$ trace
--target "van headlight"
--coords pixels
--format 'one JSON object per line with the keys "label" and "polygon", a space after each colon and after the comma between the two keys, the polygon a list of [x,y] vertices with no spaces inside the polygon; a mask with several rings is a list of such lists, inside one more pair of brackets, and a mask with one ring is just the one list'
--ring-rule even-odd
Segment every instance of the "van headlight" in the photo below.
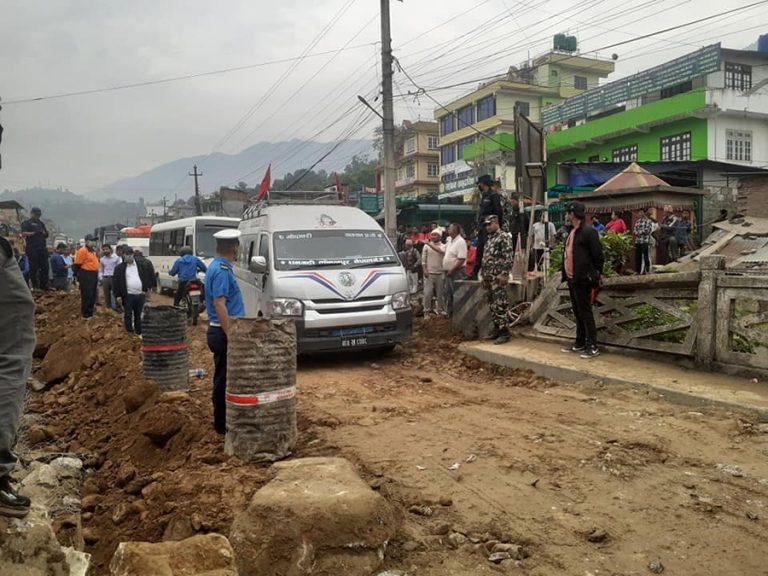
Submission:
{"label": "van headlight", "polygon": [[393,310],[401,310],[406,309],[410,307],[410,297],[408,291],[403,291],[394,294],[392,298],[392,306]]}
{"label": "van headlight", "polygon": [[270,301],[270,316],[276,316],[299,317],[303,315],[303,304],[300,300],[287,298],[278,298]]}

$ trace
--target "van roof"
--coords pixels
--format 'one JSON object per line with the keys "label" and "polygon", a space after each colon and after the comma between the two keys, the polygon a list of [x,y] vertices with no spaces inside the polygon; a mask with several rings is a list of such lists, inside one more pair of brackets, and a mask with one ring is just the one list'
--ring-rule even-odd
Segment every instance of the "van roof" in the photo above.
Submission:
{"label": "van roof", "polygon": [[240,230],[247,231],[252,229],[285,230],[350,229],[381,229],[374,219],[358,208],[340,205],[296,205],[281,204],[277,205],[267,205],[261,208],[258,216],[244,220],[240,224]]}

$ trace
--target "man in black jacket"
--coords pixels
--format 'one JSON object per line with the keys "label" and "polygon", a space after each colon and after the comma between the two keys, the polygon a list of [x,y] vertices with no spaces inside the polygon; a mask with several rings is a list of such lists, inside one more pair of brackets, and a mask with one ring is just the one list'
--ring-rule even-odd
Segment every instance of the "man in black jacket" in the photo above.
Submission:
{"label": "man in black jacket", "polygon": [[487,238],[487,233],[485,227],[485,221],[490,216],[496,216],[499,223],[504,223],[504,213],[502,199],[500,195],[492,189],[493,181],[492,177],[486,174],[479,177],[477,181],[481,194],[479,209],[477,247],[475,263],[471,279],[477,279],[482,263],[484,249]]}
{"label": "man in black jacket", "polygon": [[518,198],[513,197],[510,201],[509,227],[509,231],[512,237],[512,249],[514,253],[517,249],[519,238],[521,250],[525,250],[527,243],[527,238],[529,230],[529,217],[527,213],[521,209]]}
{"label": "man in black jacket", "polygon": [[136,259],[132,247],[126,246],[123,252],[123,262],[116,266],[113,277],[113,289],[116,298],[121,300],[124,311],[124,325],[126,330],[141,335],[142,331],[141,315],[146,301],[146,293],[157,285],[152,267],[147,265],[148,261],[144,259]]}
{"label": "man in black jacket", "polygon": [[563,281],[567,281],[574,315],[576,322],[576,342],[570,347],[562,351],[581,353],[581,357],[587,359],[599,355],[597,344],[597,331],[592,308],[600,282],[604,263],[604,256],[598,233],[585,220],[585,206],[580,202],[572,202],[567,208],[566,219],[573,227],[566,240],[563,257],[562,276]]}

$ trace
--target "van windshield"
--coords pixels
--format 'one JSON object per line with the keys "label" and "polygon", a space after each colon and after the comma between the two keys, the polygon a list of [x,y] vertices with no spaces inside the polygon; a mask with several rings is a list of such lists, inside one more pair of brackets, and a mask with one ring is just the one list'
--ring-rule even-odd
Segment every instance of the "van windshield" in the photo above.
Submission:
{"label": "van windshield", "polygon": [[212,258],[216,256],[216,241],[213,235],[218,232],[225,229],[235,228],[239,227],[237,223],[227,223],[219,221],[209,221],[199,220],[196,223],[195,238],[195,255],[202,258]]}
{"label": "van windshield", "polygon": [[400,262],[383,232],[374,230],[314,230],[312,231],[286,231],[274,233],[274,260],[276,270],[291,270],[310,269],[322,267],[331,268],[359,268],[375,266],[398,266]]}

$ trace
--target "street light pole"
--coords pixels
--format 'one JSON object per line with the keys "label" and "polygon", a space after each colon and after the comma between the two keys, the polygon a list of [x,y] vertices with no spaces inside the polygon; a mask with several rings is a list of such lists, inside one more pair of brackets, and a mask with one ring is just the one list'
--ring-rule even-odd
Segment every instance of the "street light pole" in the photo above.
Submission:
{"label": "street light pole", "polygon": [[392,242],[396,242],[396,227],[395,170],[394,128],[393,93],[393,62],[391,44],[390,19],[390,0],[381,0],[381,17],[382,69],[383,129],[383,180],[385,232]]}

